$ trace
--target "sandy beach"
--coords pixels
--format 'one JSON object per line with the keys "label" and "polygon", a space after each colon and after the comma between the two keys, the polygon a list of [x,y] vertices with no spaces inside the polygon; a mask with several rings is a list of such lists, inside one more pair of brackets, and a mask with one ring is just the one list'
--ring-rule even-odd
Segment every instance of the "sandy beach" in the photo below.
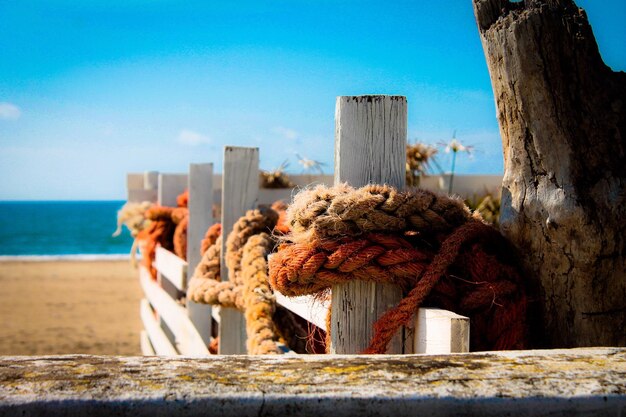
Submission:
{"label": "sandy beach", "polygon": [[139,316],[139,302],[142,296],[137,274],[128,261],[3,261],[0,264],[0,355],[37,355],[78,353],[112,355],[140,355],[139,334],[141,327]]}

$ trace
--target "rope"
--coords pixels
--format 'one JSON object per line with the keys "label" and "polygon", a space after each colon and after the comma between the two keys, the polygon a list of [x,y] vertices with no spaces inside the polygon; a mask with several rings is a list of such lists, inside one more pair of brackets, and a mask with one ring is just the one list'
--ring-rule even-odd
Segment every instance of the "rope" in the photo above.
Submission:
{"label": "rope", "polygon": [[189,219],[189,212],[187,207],[178,207],[172,211],[171,219],[176,225],[173,237],[173,245],[174,253],[180,258],[187,261],[187,235]]}
{"label": "rope", "polygon": [[397,306],[384,313],[374,325],[374,336],[364,353],[384,353],[391,338],[403,326],[408,326],[420,305],[438,306],[470,317],[471,350],[523,349],[526,338],[526,299],[521,279],[516,267],[511,246],[495,229],[472,217],[469,211],[460,201],[421,190],[400,192],[388,186],[372,185],[356,189],[342,185],[329,188],[322,186],[299,193],[287,212],[292,231],[270,262],[270,283],[273,288],[288,296],[320,293],[339,283],[357,280],[395,283],[409,293]]}
{"label": "rope", "polygon": [[276,301],[267,281],[267,256],[272,250],[274,242],[267,233],[261,233],[250,237],[244,246],[243,251],[241,271],[242,269],[244,315],[246,320],[247,348],[249,354],[278,354],[283,352],[278,345],[285,343],[272,319],[276,310]]}
{"label": "rope", "polygon": [[228,236],[226,244],[226,261],[229,271],[229,281],[221,281],[220,271],[221,237],[212,245],[205,252],[190,281],[187,294],[188,298],[196,302],[235,308],[243,310],[241,264],[244,243],[252,236],[264,232],[270,232],[276,223],[278,216],[273,210],[250,210],[234,224],[232,232]]}
{"label": "rope", "polygon": [[347,236],[357,236],[369,232],[398,232],[406,230],[416,230],[423,234],[432,234],[436,237],[440,234],[446,234],[471,218],[471,214],[460,200],[444,196],[439,196],[429,191],[420,189],[402,192],[385,185],[370,185],[357,189],[344,184],[333,187],[320,186],[298,193],[287,211],[288,220],[292,233],[291,240],[297,242],[337,238]]}
{"label": "rope", "polygon": [[166,249],[174,252],[181,258],[186,259],[188,215],[188,210],[186,206],[188,202],[188,190],[177,197],[177,203],[179,207],[175,208],[156,205],[152,206],[145,211],[145,218],[151,221],[148,227],[137,233],[134,246],[138,246],[142,254],[142,264],[150,271],[152,278],[156,280],[157,275],[157,271],[153,264],[157,246],[161,246]]}
{"label": "rope", "polygon": [[140,203],[127,202],[118,210],[117,217],[117,228],[111,237],[116,237],[120,235],[122,231],[122,225],[125,225],[134,239],[130,252],[130,257],[132,265],[136,267],[137,263],[136,258],[136,254],[138,246],[138,242],[136,239],[138,233],[150,226],[150,221],[146,218],[145,214],[148,209],[154,205],[150,201],[145,201]]}
{"label": "rope", "polygon": [[157,276],[157,271],[153,264],[157,246],[159,245],[169,250],[173,250],[173,244],[172,240],[176,225],[172,222],[171,215],[173,208],[160,206],[154,206],[146,211],[146,218],[151,220],[150,226],[138,233],[136,239],[142,255],[142,263],[149,271],[154,280]]}
{"label": "rope", "polygon": [[122,231],[122,225],[126,226],[130,232],[131,236],[135,237],[138,233],[149,225],[149,221],[145,216],[145,212],[154,204],[148,201],[145,201],[140,203],[127,202],[118,210],[117,217],[117,227],[112,236],[116,237],[120,235]]}
{"label": "rope", "polygon": [[221,223],[216,223],[209,227],[201,243],[201,256],[207,251],[209,247],[213,245],[221,234],[222,229],[221,227]]}
{"label": "rope", "polygon": [[188,189],[185,189],[185,191],[179,195],[176,197],[177,207],[188,207],[189,197],[189,193]]}
{"label": "rope", "polygon": [[222,228],[214,225],[208,230],[205,238],[208,243],[214,240],[213,244],[206,250],[189,283],[187,295],[189,299],[197,302],[236,308],[243,312],[246,320],[247,348],[249,354],[283,354],[285,344],[299,352],[307,351],[306,331],[294,319],[293,314],[276,305],[275,297],[268,283],[267,270],[267,256],[277,244],[270,234],[275,228],[279,219],[279,212],[268,208],[258,210],[250,210],[235,223],[226,243],[226,262],[228,266],[230,277],[229,281],[221,281],[220,272],[220,253],[222,237],[215,237]]}

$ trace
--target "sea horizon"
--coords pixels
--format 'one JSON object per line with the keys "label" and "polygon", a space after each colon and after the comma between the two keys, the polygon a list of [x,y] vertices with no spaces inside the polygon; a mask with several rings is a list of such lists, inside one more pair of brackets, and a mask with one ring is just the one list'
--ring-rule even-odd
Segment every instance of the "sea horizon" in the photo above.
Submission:
{"label": "sea horizon", "polygon": [[0,204],[0,257],[24,260],[75,259],[113,259],[117,257],[129,257],[133,240],[128,230],[124,228],[119,236],[112,236],[117,227],[117,212],[124,205],[125,200],[2,200]]}
{"label": "sea horizon", "polygon": [[0,204],[7,203],[82,203],[80,202],[86,203],[117,202],[125,203],[127,201],[124,199],[48,199],[50,200],[42,199],[0,199]]}
{"label": "sea horizon", "polygon": [[130,261],[130,254],[70,254],[66,255],[0,255],[0,263],[5,262],[39,262],[62,261]]}

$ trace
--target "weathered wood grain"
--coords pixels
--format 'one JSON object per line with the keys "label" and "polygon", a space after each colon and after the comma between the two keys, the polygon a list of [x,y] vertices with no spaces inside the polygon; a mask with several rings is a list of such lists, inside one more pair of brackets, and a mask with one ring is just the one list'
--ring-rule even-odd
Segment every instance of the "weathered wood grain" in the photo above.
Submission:
{"label": "weathered wood grain", "polygon": [[[227,237],[234,224],[247,210],[255,208],[258,202],[259,178],[259,148],[250,148],[225,146],[224,153],[222,187],[222,229],[225,237],[222,241],[221,262],[221,272],[222,280],[230,279],[225,259]],[[220,308],[219,347],[220,354],[246,354],[246,342],[245,319],[242,313],[232,308]]]}
{"label": "weathered wood grain", "polygon": [[537,312],[531,326],[535,345],[554,347],[609,345],[626,346],[626,149],[626,72],[612,71],[603,61],[585,12],[571,0],[537,0],[518,2],[499,0],[473,0],[474,9],[492,83],[503,146],[505,173],[503,183],[500,230],[516,245],[535,292],[531,309]]}
{"label": "weathered wood grain", "polygon": [[145,330],[143,331],[141,336],[146,335],[148,341],[141,339],[140,340],[143,355],[158,355],[175,356],[179,354],[171,343],[167,336],[163,331],[158,320],[154,315],[149,303],[147,299],[142,299],[140,305],[140,316]]}
{"label": "weathered wood grain", "polygon": [[495,352],[436,356],[411,355],[345,356],[328,355],[314,356],[214,356],[207,358],[112,357],[75,355],[39,357],[0,357],[0,414],[4,416],[151,416],[302,416],[403,416],[407,415],[450,416],[623,416],[626,409],[626,348],[598,348],[548,351]]}
{"label": "weathered wood grain", "polygon": [[[213,164],[207,163],[205,164],[190,164],[188,184],[189,194],[189,219],[187,237],[187,259],[188,263],[187,276],[187,283],[190,280],[197,265],[201,259],[200,249],[202,240],[207,229],[214,223],[213,212],[213,187],[214,181]],[[211,317],[212,313],[210,305],[196,303],[187,299],[186,303],[188,315],[207,346],[211,342],[212,322]]]}
{"label": "weathered wood grain", "polygon": [[[346,96],[337,98],[335,120],[335,184],[346,182],[356,188],[371,183],[388,184],[403,190],[405,183],[405,175],[407,132],[407,103],[405,97],[393,96]],[[398,304],[402,297],[402,292],[396,285],[357,281],[332,286],[331,353],[359,353],[365,349],[373,335],[372,330],[373,323],[388,309]],[[398,334],[389,345],[388,353],[402,353],[403,348],[402,334]]]}
{"label": "weathered wood grain", "polygon": [[164,277],[180,291],[185,291],[187,283],[187,272],[188,266],[187,262],[180,258],[175,254],[170,251],[160,246],[156,248],[154,265],[158,272]]}
{"label": "weathered wood grain", "polygon": [[146,298],[158,313],[161,320],[163,320],[175,338],[176,349],[182,354],[187,355],[200,356],[209,354],[208,349],[197,330],[191,322],[184,307],[180,305],[162,288],[155,282],[151,278],[148,271],[142,266],[140,266],[140,283]]}

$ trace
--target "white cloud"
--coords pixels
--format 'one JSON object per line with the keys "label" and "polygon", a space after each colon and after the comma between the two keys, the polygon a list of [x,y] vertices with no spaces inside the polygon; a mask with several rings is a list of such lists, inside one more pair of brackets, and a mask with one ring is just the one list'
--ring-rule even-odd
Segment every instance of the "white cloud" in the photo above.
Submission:
{"label": "white cloud", "polygon": [[299,137],[299,133],[296,131],[292,129],[280,126],[276,127],[272,129],[273,132],[282,136],[286,139],[293,140],[297,139]]}
{"label": "white cloud", "polygon": [[0,102],[0,119],[6,119],[13,120],[17,119],[21,116],[21,112],[20,108],[13,104],[6,102]]}
{"label": "white cloud", "polygon": [[209,144],[213,142],[210,137],[206,136],[194,131],[186,129],[182,129],[177,138],[178,142],[182,143],[182,144],[191,146],[195,146],[203,144]]}

